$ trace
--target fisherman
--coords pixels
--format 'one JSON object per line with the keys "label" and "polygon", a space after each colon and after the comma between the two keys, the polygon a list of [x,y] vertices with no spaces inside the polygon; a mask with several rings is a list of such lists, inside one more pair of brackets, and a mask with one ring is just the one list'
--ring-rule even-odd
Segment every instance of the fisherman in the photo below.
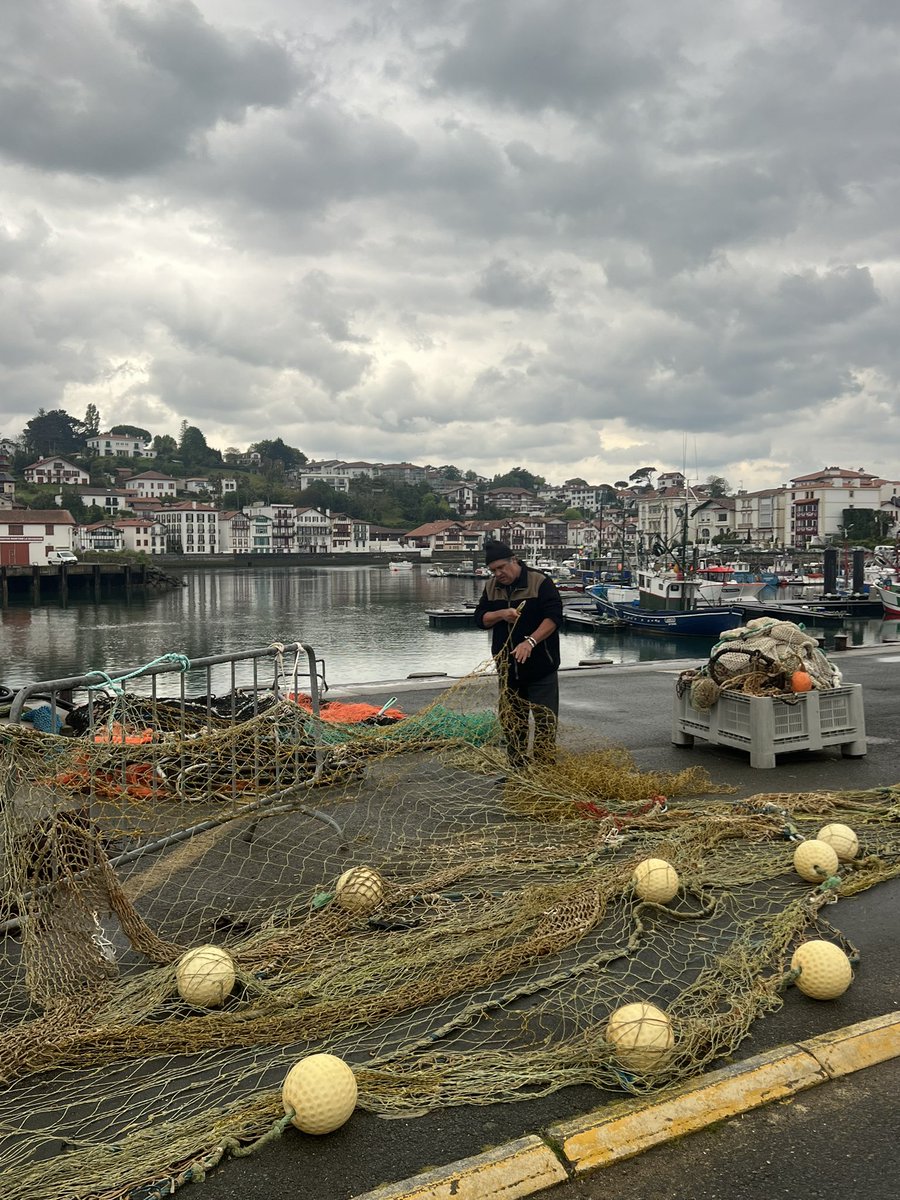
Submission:
{"label": "fisherman", "polygon": [[560,661],[559,627],[562,620],[562,601],[557,587],[547,575],[522,563],[506,543],[490,540],[485,545],[485,563],[491,576],[485,586],[475,612],[475,622],[492,633],[492,654],[497,666],[499,685],[498,715],[505,736],[507,756],[511,770],[520,771],[528,768],[529,716],[534,720],[533,762],[538,766],[555,761],[559,701],[558,672]]}

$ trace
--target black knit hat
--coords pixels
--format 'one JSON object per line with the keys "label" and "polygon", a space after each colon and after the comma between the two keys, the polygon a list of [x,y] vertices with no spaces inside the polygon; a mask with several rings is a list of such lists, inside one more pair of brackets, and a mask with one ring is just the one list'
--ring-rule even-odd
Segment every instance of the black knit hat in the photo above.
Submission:
{"label": "black knit hat", "polygon": [[497,561],[505,559],[512,559],[514,556],[512,549],[506,544],[502,542],[494,540],[490,540],[485,543],[484,551],[485,553],[485,565],[489,565]]}

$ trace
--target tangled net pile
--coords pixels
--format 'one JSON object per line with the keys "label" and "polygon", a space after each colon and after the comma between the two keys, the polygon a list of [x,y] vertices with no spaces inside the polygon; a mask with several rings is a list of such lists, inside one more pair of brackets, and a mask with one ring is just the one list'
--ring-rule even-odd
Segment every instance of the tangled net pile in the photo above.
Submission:
{"label": "tangled net pile", "polygon": [[[791,950],[807,936],[838,938],[819,912],[831,894],[851,894],[900,872],[900,790],[730,800],[698,768],[670,775],[641,773],[623,750],[584,743],[563,728],[559,760],[515,778],[506,771],[496,717],[496,678],[484,670],[460,682],[419,713],[333,721],[278,693],[248,706],[143,699],[123,693],[72,714],[64,734],[13,725],[0,727],[0,781],[4,803],[3,886],[0,1165],[8,1194],[42,1200],[125,1196],[160,1181],[197,1179],[223,1156],[251,1145],[283,1117],[279,1086],[288,1068],[305,1054],[325,1049],[353,1065],[364,1110],[408,1118],[446,1106],[526,1099],[580,1082],[617,1094],[659,1089],[734,1051],[758,1017],[781,1006]],[[603,1035],[612,1010],[639,999],[664,1009],[674,1028],[674,1050],[657,1069],[627,1070]],[[186,949],[208,943],[227,947],[237,965],[237,983],[221,1008],[192,1008],[176,991],[175,964]],[[824,819],[849,821],[860,833],[861,855],[822,885],[805,884],[792,870],[792,839],[813,834]],[[630,881],[636,864],[651,855],[671,862],[682,882],[678,897],[666,906],[637,900]],[[335,902],[335,882],[354,864],[377,869],[385,886],[373,907],[353,913]]]}
{"label": "tangled net pile", "polygon": [[757,617],[741,626],[723,632],[718,643],[712,647],[708,661],[703,667],[682,672],[679,682],[680,689],[690,689],[690,704],[699,711],[706,711],[714,705],[723,689],[756,696],[781,696],[792,693],[792,679],[798,672],[808,677],[810,687],[820,690],[828,690],[840,686],[842,679],[840,671],[820,648],[816,639],[797,623],[768,617]]}

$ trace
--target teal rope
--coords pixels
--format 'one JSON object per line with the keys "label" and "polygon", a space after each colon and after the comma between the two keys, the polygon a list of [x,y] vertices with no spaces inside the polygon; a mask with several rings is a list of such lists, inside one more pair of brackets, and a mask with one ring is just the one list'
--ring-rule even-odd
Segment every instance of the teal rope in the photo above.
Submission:
{"label": "teal rope", "polygon": [[172,652],[160,656],[148,663],[114,679],[102,670],[95,669],[87,673],[101,676],[104,682],[87,685],[87,690],[108,689],[119,695],[124,695],[124,689],[119,685],[123,682],[138,676],[151,667],[165,663],[172,662],[176,663],[184,674],[191,668],[191,663],[188,657],[179,653]]}

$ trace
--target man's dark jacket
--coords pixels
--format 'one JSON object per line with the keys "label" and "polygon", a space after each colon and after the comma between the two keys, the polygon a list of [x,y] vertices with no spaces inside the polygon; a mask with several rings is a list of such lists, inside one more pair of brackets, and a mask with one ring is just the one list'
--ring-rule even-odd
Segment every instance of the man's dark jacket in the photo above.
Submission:
{"label": "man's dark jacket", "polygon": [[556,629],[549,637],[539,643],[525,663],[515,664],[515,677],[520,684],[541,678],[558,670],[560,662],[559,628],[562,622],[562,601],[556,585],[542,572],[521,564],[520,573],[510,586],[499,584],[493,577],[487,582],[474,614],[476,623],[484,629],[484,613],[517,606],[524,600],[524,606],[516,624],[511,626],[505,621],[499,622],[492,627],[491,653],[495,657],[502,652],[508,654],[511,649],[539,627],[546,617],[555,623]]}

